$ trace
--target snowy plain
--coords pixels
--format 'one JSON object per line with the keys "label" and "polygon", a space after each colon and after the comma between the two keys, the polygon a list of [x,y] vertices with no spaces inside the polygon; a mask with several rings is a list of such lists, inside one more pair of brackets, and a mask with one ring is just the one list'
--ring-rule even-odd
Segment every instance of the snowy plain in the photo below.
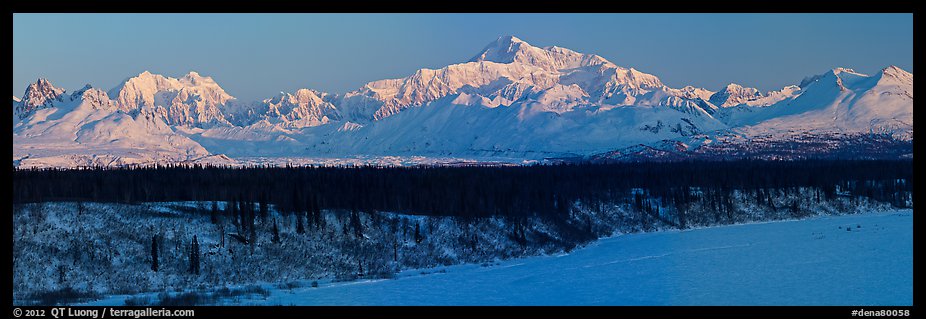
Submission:
{"label": "snowy plain", "polygon": [[[568,254],[522,258],[498,262],[492,265],[461,265],[403,272],[395,279],[365,280],[349,282],[323,283],[317,287],[282,289],[269,285],[270,295],[227,301],[236,305],[883,305],[913,305],[913,212],[909,209],[869,214],[821,217],[797,221],[784,221],[623,235],[603,239]],[[112,296],[86,305],[121,305],[129,296]]]}

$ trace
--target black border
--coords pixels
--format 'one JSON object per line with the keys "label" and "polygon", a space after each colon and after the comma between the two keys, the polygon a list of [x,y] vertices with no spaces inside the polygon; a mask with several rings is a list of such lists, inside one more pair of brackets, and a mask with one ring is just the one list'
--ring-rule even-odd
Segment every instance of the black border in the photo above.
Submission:
{"label": "black border", "polygon": [[86,309],[108,312],[110,308],[143,310],[148,309],[186,310],[191,309],[195,311],[195,316],[190,318],[231,318],[267,316],[274,318],[400,318],[522,318],[528,319],[543,318],[613,318],[636,317],[653,318],[696,317],[723,318],[779,318],[802,317],[829,318],[852,318],[854,310],[874,311],[891,310],[908,311],[910,317],[915,317],[915,306],[210,306],[166,307],[156,306],[147,307],[77,306],[22,306],[17,308],[23,311],[40,309],[45,311],[45,318],[51,318],[52,308],[81,310]]}
{"label": "black border", "polygon": [[759,1],[751,0],[729,1],[710,0],[694,1],[673,0],[663,1],[631,1],[569,2],[560,0],[502,1],[483,2],[479,1],[408,1],[317,1],[295,0],[227,1],[206,0],[196,1],[163,0],[153,1],[106,1],[94,0],[82,1],[43,0],[39,1],[15,1],[11,12],[18,13],[36,12],[49,13],[122,13],[135,12],[158,13],[381,13],[758,13],[914,13],[915,1],[859,1],[855,0],[833,1],[793,0]]}

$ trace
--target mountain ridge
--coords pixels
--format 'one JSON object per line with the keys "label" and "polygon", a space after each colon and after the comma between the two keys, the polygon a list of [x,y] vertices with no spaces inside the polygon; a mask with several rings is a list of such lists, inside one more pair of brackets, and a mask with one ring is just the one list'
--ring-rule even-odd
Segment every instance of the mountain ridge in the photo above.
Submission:
{"label": "mountain ridge", "polygon": [[[720,140],[715,137],[731,134],[745,137],[773,135],[786,140],[794,130],[827,136],[830,132],[887,134],[902,140],[912,139],[912,73],[891,65],[870,76],[842,67],[804,78],[800,83],[765,93],[733,83],[717,91],[689,86],[678,89],[666,86],[656,76],[620,66],[594,54],[586,54],[559,47],[535,47],[512,35],[488,44],[470,60],[436,69],[419,69],[407,77],[369,82],[356,90],[336,95],[305,88],[253,102],[241,102],[226,92],[211,78],[192,71],[176,79],[144,71],[106,92],[88,86],[70,95],[43,78],[30,85],[21,99],[14,97],[14,161],[28,151],[16,144],[29,144],[33,151],[42,146],[29,140],[40,140],[43,125],[83,130],[83,139],[71,139],[77,146],[68,149],[110,146],[130,139],[139,146],[146,135],[164,153],[175,151],[186,155],[183,162],[220,154],[239,156],[285,155],[326,157],[376,154],[380,155],[557,157],[573,155],[588,156],[639,144],[648,145],[682,143],[692,146]],[[90,122],[104,120],[122,130],[84,128],[85,122],[61,124],[63,116],[45,114],[76,111],[75,104],[109,114],[88,117]],[[54,131],[71,137],[72,132]]]}

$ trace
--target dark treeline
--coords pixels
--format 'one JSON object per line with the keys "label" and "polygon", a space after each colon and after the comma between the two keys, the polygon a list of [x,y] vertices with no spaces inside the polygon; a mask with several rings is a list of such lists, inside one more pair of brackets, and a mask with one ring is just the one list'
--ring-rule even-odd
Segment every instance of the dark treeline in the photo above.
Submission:
{"label": "dark treeline", "polygon": [[[696,200],[691,196],[716,196],[719,205],[727,201],[731,190],[740,190],[759,197],[769,191],[800,192],[809,188],[817,201],[840,196],[863,197],[904,207],[912,188],[913,160],[877,161],[808,160],[803,161],[754,161],[537,165],[510,167],[485,166],[465,167],[258,167],[163,166],[139,168],[62,170],[56,169],[14,169],[13,202],[18,203],[53,201],[83,201],[131,203],[173,201],[220,201],[274,204],[279,211],[314,213],[321,209],[343,210],[357,212],[388,211],[411,214],[474,217],[493,215],[514,216],[565,214],[576,200],[589,203],[628,200],[641,203],[650,198],[661,198],[677,206]],[[642,195],[630,195],[634,189],[642,189]],[[702,195],[692,195],[692,189],[698,189]]]}

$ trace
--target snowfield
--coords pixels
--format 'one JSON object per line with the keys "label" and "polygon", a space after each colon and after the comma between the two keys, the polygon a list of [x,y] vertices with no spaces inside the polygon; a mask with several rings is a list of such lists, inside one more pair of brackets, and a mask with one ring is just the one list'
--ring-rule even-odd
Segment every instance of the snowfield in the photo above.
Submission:
{"label": "snowfield", "polygon": [[[316,288],[306,285],[300,288],[284,289],[265,284],[270,293],[262,296],[234,300],[233,304],[258,305],[883,305],[913,305],[913,212],[909,209],[859,215],[829,216],[797,221],[785,221],[623,235],[604,239],[567,254],[514,259],[492,264],[454,266],[401,272],[397,278],[321,284]],[[110,296],[89,305],[122,305],[129,296]]]}

